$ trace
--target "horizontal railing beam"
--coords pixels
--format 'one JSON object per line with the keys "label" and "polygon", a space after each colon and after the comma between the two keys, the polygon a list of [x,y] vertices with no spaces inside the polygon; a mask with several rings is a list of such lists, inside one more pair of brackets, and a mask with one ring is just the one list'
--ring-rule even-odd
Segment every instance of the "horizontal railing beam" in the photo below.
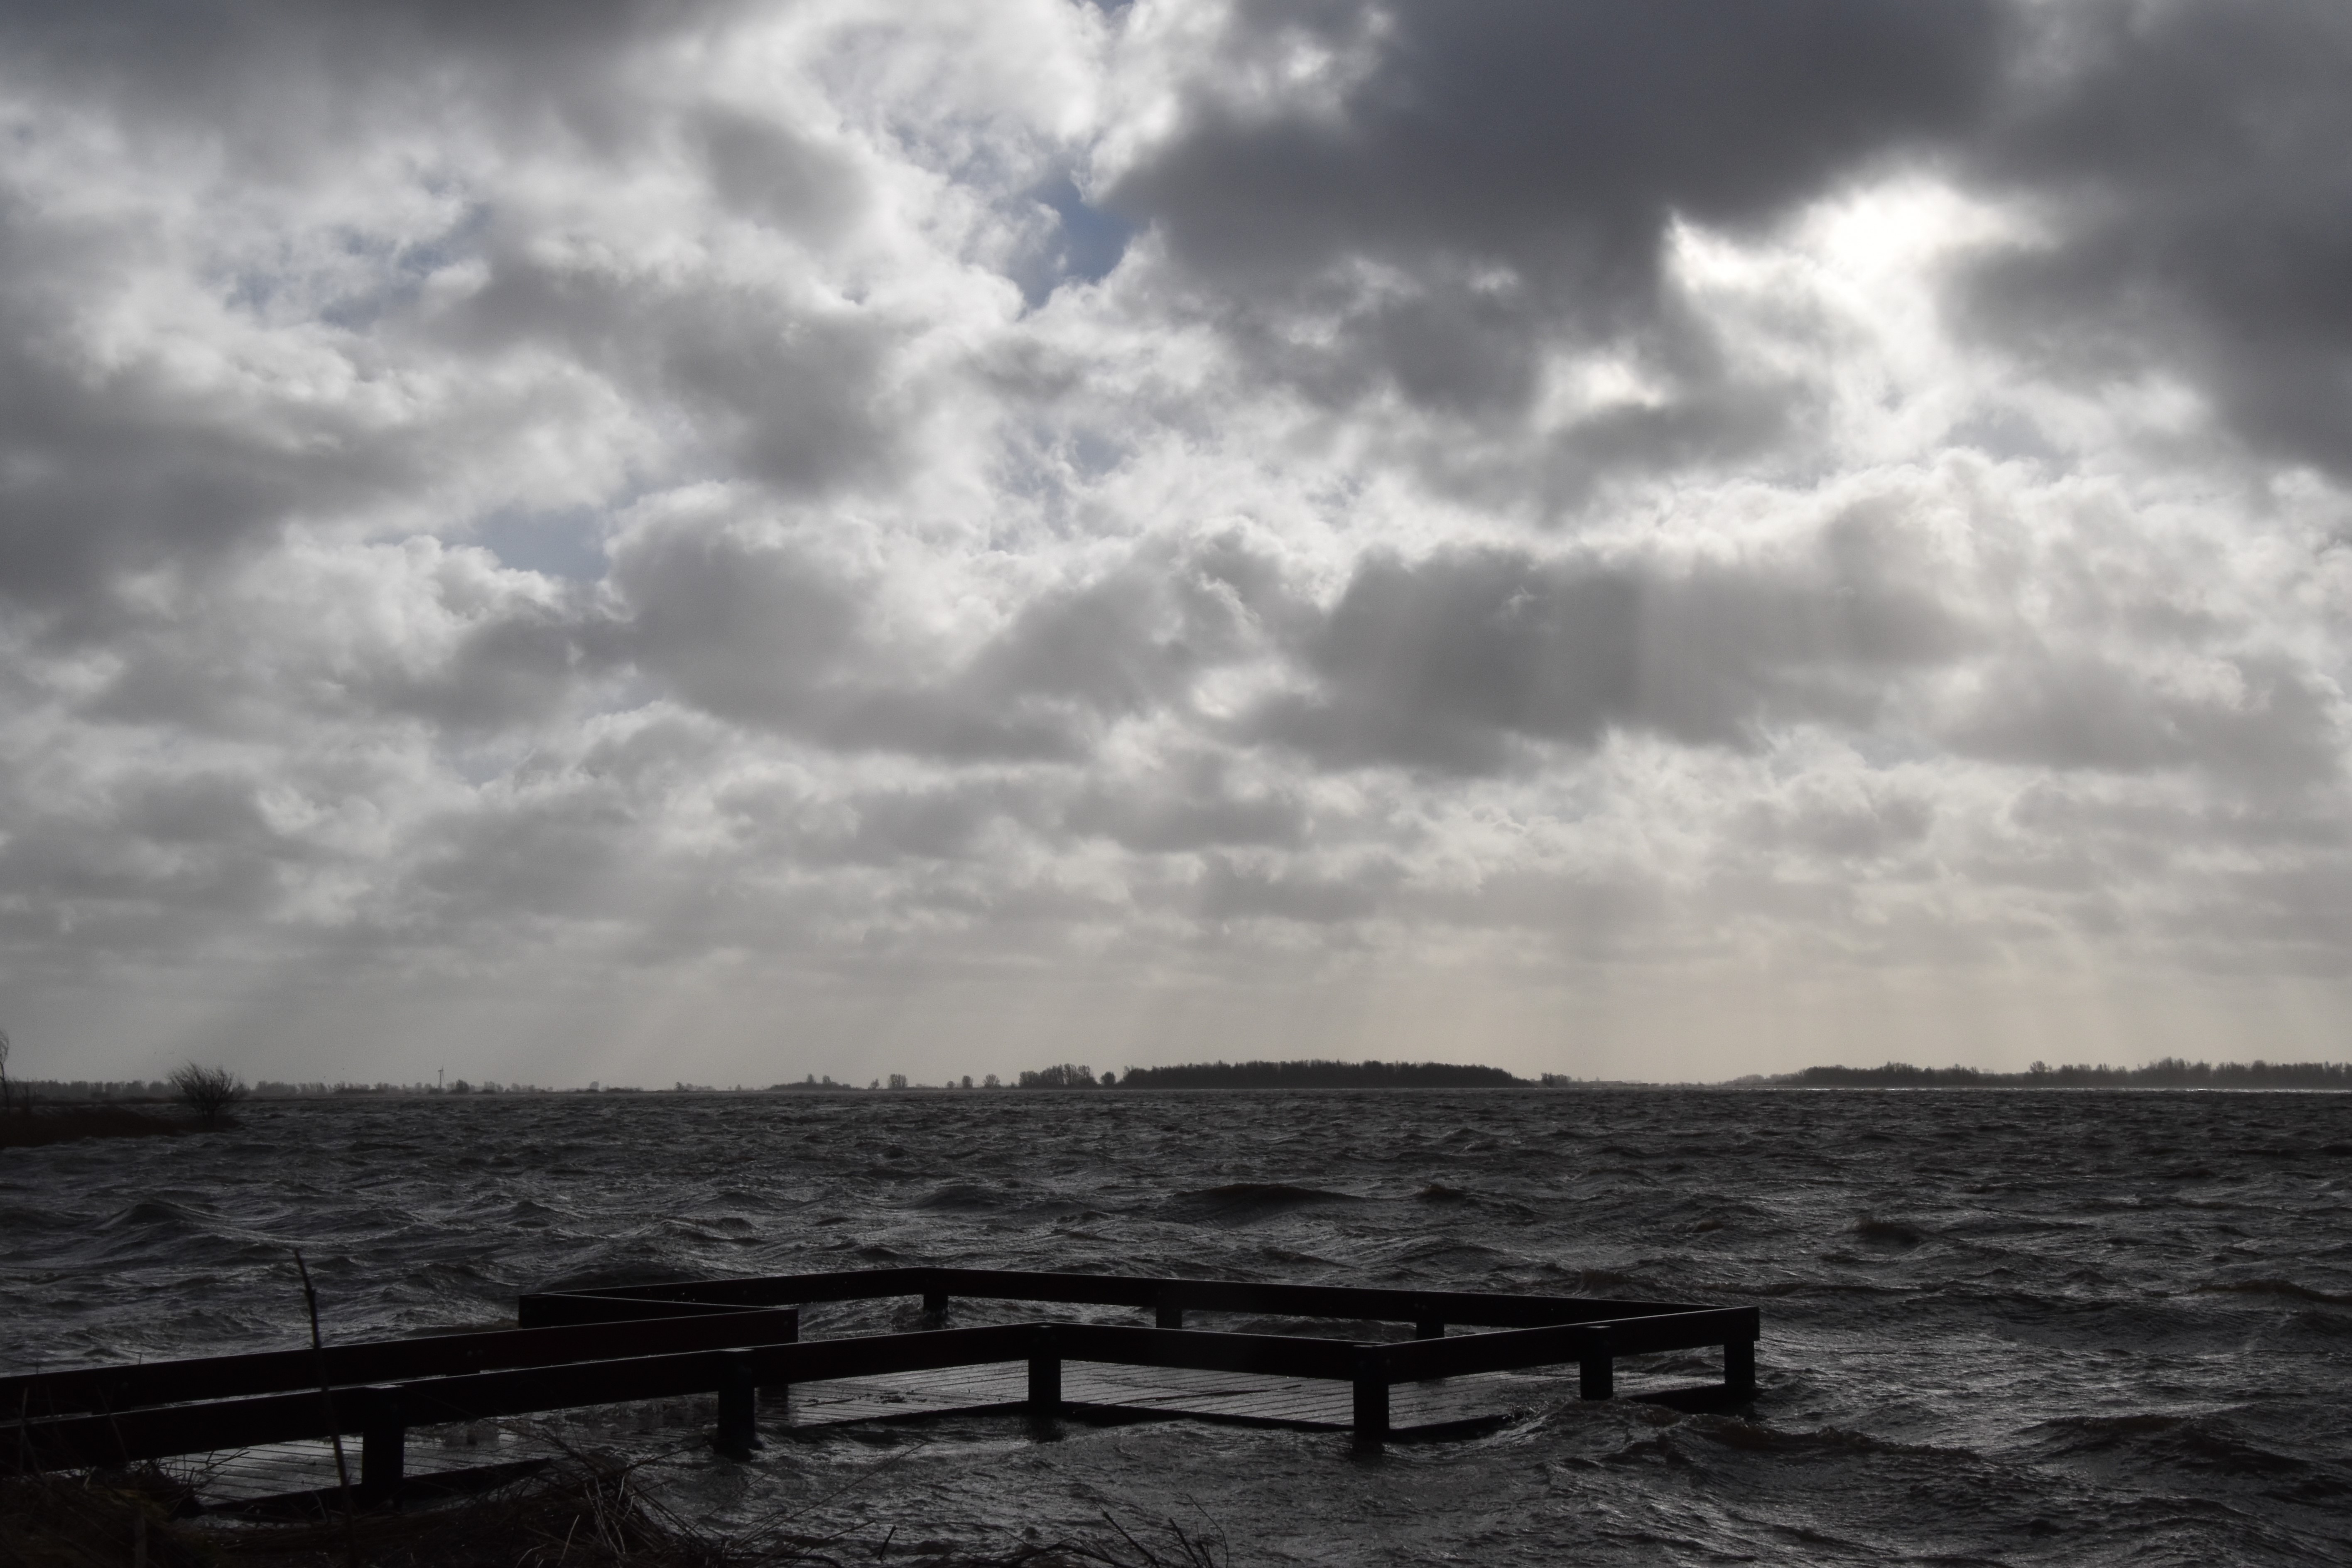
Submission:
{"label": "horizontal railing beam", "polygon": [[518,1300],[518,1328],[528,1330],[576,1325],[623,1323],[691,1317],[739,1316],[746,1313],[790,1309],[772,1306],[698,1301],[677,1299],[624,1298],[587,1293],[562,1292],[525,1295]]}
{"label": "horizontal railing beam", "polygon": [[1410,1323],[1438,1321],[1483,1327],[1524,1327],[1681,1310],[1678,1304],[1549,1297],[1517,1297],[1469,1292],[1450,1292],[1330,1286],[1302,1286],[1239,1281],[1175,1279],[1159,1282],[1156,1299],[1189,1310],[1259,1313]]}
{"label": "horizontal railing beam", "polygon": [[1008,1325],[655,1355],[421,1379],[385,1386],[228,1400],[0,1426],[0,1474],[26,1466],[45,1469],[117,1465],[178,1454],[362,1433],[390,1409],[400,1426],[431,1425],[716,1392],[746,1360],[758,1386],[1026,1359],[1034,1337],[1034,1325]]}
{"label": "horizontal railing beam", "polygon": [[1000,1325],[647,1356],[427,1378],[385,1386],[226,1400],[0,1426],[0,1467],[14,1468],[14,1450],[42,1468],[121,1464],[178,1454],[364,1432],[384,1409],[396,1409],[400,1426],[431,1425],[713,1392],[744,1362],[758,1386],[1030,1360],[1043,1353],[1075,1360],[1347,1381],[1357,1376],[1360,1347],[1330,1339],[1047,1322]]}
{"label": "horizontal railing beam", "polygon": [[1014,1325],[760,1346],[738,1352],[715,1352],[502,1373],[404,1384],[400,1390],[403,1412],[413,1425],[483,1419],[603,1404],[616,1404],[717,1391],[743,1361],[756,1386],[772,1387],[797,1383],[1013,1361],[1027,1355],[1027,1328]]}
{"label": "horizontal railing beam", "polygon": [[0,1473],[119,1466],[168,1456],[357,1433],[362,1429],[362,1390],[346,1390],[331,1400],[320,1393],[273,1395],[30,1422],[0,1427]]}
{"label": "horizontal railing beam", "polygon": [[1347,1341],[1328,1338],[1088,1324],[1056,1323],[1046,1326],[1054,1350],[1063,1360],[1345,1381],[1353,1380],[1360,1347]]}
{"label": "horizontal railing beam", "polygon": [[[1363,1430],[1385,1428],[1385,1387],[1395,1383],[1578,1362],[1586,1397],[1608,1397],[1616,1357],[1722,1344],[1727,1384],[1750,1388],[1759,1310],[1456,1292],[937,1268],[908,1268],[540,1293],[524,1299],[525,1329],[337,1347],[322,1352],[330,1393],[320,1391],[321,1352],[296,1351],[118,1368],[76,1369],[1,1380],[0,1469],[74,1468],[362,1432],[390,1476],[406,1427],[732,1390],[738,1448],[756,1443],[743,1407],[746,1388],[1026,1361],[1035,1385],[1040,1368],[1077,1361],[1351,1382]],[[904,1295],[922,1297],[931,1310],[954,1296],[1132,1306],[1155,1310],[1161,1326],[1029,1322],[798,1342],[798,1313],[781,1304]],[[1187,1310],[1405,1321],[1423,1335],[1448,1323],[1492,1326],[1493,1331],[1371,1344],[1327,1335],[1234,1333],[1177,1328]]]}
{"label": "horizontal railing beam", "polygon": [[607,1300],[690,1301],[739,1306],[762,1306],[927,1294],[939,1269],[927,1267],[822,1272],[797,1275],[747,1277],[698,1281],[668,1281],[649,1285],[587,1288],[578,1291],[542,1292],[524,1300],[587,1295]]}
{"label": "horizontal railing beam", "polygon": [[1310,1286],[1234,1280],[920,1267],[602,1288],[593,1293],[604,1298],[742,1304],[873,1299],[899,1295],[1082,1303],[1183,1310],[1245,1312],[1418,1323],[1435,1321],[1486,1327],[1529,1327],[1692,1310],[1689,1303],[1340,1286]]}
{"label": "horizontal railing beam", "polygon": [[599,1323],[496,1331],[331,1346],[322,1352],[295,1350],[109,1367],[65,1369],[0,1378],[0,1420],[22,1413],[34,1417],[110,1411],[318,1388],[321,1382],[341,1387],[488,1371],[794,1341],[798,1333],[798,1313],[791,1309],[688,1308],[673,1302],[662,1319],[614,1326]]}
{"label": "horizontal railing beam", "polygon": [[1382,1373],[1392,1382],[1417,1381],[1664,1351],[1752,1342],[1758,1337],[1759,1313],[1753,1307],[1701,1310],[1587,1324],[1558,1325],[1395,1343],[1378,1347]]}

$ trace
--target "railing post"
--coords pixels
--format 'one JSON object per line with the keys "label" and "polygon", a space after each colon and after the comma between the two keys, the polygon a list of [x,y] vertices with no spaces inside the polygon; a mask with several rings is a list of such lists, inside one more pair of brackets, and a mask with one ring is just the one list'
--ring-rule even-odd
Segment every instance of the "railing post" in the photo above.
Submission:
{"label": "railing post", "polygon": [[1613,1396],[1613,1359],[1603,1341],[1580,1361],[1580,1396],[1585,1400],[1608,1400]]}
{"label": "railing post", "polygon": [[718,1425],[711,1446],[725,1458],[744,1461],[763,1445],[757,1433],[758,1395],[751,1359],[743,1354],[728,1357],[719,1386]]}
{"label": "railing post", "polygon": [[[773,1418],[780,1422],[789,1420],[791,1391],[790,1384],[776,1384],[768,1396],[772,1407]],[[795,1308],[782,1337],[783,1342],[799,1343],[800,1310]]]}
{"label": "railing post", "polygon": [[1181,1329],[1184,1327],[1185,1309],[1164,1300],[1156,1304],[1156,1326],[1164,1329]]}
{"label": "railing post", "polygon": [[1414,1339],[1419,1340],[1441,1339],[1445,1337],[1446,1326],[1444,1321],[1433,1319],[1420,1319],[1414,1323]]}
{"label": "railing post", "polygon": [[950,1295],[944,1291],[926,1291],[922,1298],[924,1314],[936,1317],[944,1313],[950,1302]]}
{"label": "railing post", "polygon": [[1051,1326],[1042,1326],[1034,1339],[1028,1367],[1028,1406],[1032,1415],[1041,1417],[1057,1415],[1062,1407],[1062,1361],[1056,1352]]}
{"label": "railing post", "polygon": [[1724,1384],[1727,1390],[1738,1394],[1751,1394],[1756,1389],[1756,1342],[1752,1341],[1732,1341],[1724,1345]]}
{"label": "railing post", "polygon": [[1352,1384],[1352,1422],[1356,1445],[1360,1447],[1378,1447],[1386,1439],[1391,1430],[1390,1386],[1383,1357],[1377,1345],[1358,1346]]}
{"label": "railing post", "polygon": [[394,1504],[404,1480],[405,1428],[396,1389],[384,1388],[366,1390],[362,1437],[361,1492],[371,1506]]}

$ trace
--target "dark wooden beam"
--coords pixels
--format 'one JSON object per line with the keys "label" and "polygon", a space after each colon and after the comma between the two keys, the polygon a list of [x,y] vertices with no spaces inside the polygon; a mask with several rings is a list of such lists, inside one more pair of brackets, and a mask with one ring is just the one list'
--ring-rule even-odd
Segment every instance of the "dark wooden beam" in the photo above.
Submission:
{"label": "dark wooden beam", "polygon": [[[704,1393],[719,1394],[719,1448],[740,1458],[758,1446],[759,1390],[779,1399],[793,1384],[1000,1363],[1027,1363],[1030,1407],[1045,1415],[1060,1409],[1065,1360],[1349,1382],[1359,1437],[1376,1444],[1389,1430],[1389,1387],[1395,1383],[1577,1362],[1585,1397],[1610,1398],[1619,1356],[1722,1344],[1727,1388],[1753,1390],[1759,1310],[1552,1298],[966,1269],[908,1268],[678,1284],[526,1297],[525,1317],[576,1320],[558,1326],[338,1347],[324,1352],[329,1390],[319,1390],[320,1357],[309,1351],[22,1375],[0,1381],[0,1394],[36,1418],[0,1424],[0,1470],[79,1468],[341,1434],[362,1435],[362,1491],[373,1499],[400,1495],[408,1427]],[[1139,1306],[1153,1310],[1161,1327],[1039,1321],[798,1342],[798,1314],[759,1303],[915,1295],[936,1313],[950,1294]],[[1328,1336],[1229,1333],[1181,1328],[1187,1310],[1412,1322],[1412,1342],[1359,1342]],[[1517,1324],[1449,1337],[1447,1322]]]}
{"label": "dark wooden beam", "polygon": [[[750,1310],[730,1309],[690,1316],[675,1315],[618,1327],[599,1324],[502,1331],[331,1346],[323,1352],[324,1381],[338,1387],[511,1368],[793,1341],[798,1337],[798,1313],[791,1309]],[[42,1417],[317,1388],[321,1381],[321,1354],[306,1349],[120,1366],[59,1370],[0,1377],[0,1412]]]}
{"label": "dark wooden beam", "polygon": [[944,1296],[1411,1322],[1435,1321],[1485,1327],[1532,1327],[1691,1310],[1685,1303],[1474,1292],[1415,1291],[1361,1287],[1287,1285],[1266,1282],[947,1268],[899,1268],[746,1278],[599,1289],[602,1298],[751,1305],[880,1298],[894,1295]]}
{"label": "dark wooden beam", "polygon": [[1728,1342],[1724,1347],[1724,1383],[1727,1389],[1737,1394],[1752,1394],[1757,1386],[1756,1345],[1754,1339]]}
{"label": "dark wooden beam", "polygon": [[1384,1346],[1381,1350],[1393,1381],[1402,1382],[1577,1362],[1602,1354],[1614,1356],[1752,1342],[1757,1336],[1758,1313],[1754,1307],[1697,1310],[1589,1324],[1572,1324],[1420,1340]]}
{"label": "dark wooden beam", "polygon": [[422,1379],[392,1385],[216,1401],[0,1426],[0,1473],[13,1472],[22,1454],[29,1468],[47,1469],[119,1465],[173,1455],[359,1433],[718,1392],[746,1366],[754,1386],[1025,1360],[1037,1326],[1014,1324],[635,1357]]}
{"label": "dark wooden beam", "polygon": [[1328,1338],[1073,1323],[1046,1324],[1057,1354],[1066,1360],[1353,1382],[1358,1374],[1359,1347],[1345,1341]]}
{"label": "dark wooden beam", "polygon": [[762,1310],[753,1306],[667,1298],[622,1297],[593,1292],[530,1293],[518,1299],[518,1327],[523,1329],[662,1320],[691,1316],[723,1316]]}

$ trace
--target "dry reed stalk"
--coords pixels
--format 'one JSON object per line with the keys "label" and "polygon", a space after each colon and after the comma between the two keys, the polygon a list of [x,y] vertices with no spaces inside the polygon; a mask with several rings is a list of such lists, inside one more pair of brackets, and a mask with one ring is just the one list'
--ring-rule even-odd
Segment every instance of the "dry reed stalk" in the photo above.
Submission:
{"label": "dry reed stalk", "polygon": [[299,1247],[292,1249],[306,1301],[310,1338],[338,1480],[338,1489],[347,1527],[347,1568],[358,1568],[357,1546],[354,1523],[355,1512],[344,1448],[338,1425],[320,1324],[317,1294]]}

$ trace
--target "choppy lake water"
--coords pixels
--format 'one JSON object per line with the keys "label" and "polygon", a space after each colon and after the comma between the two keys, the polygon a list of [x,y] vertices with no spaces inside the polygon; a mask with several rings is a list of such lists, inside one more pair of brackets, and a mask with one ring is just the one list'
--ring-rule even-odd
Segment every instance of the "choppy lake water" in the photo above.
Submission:
{"label": "choppy lake water", "polygon": [[[1745,1415],[1687,1415],[1633,1402],[1547,1402],[1486,1436],[1352,1456],[1342,1436],[1177,1423],[1064,1429],[1039,1442],[1011,1415],[803,1436],[737,1469],[682,1445],[669,1479],[683,1505],[740,1518],[857,1483],[808,1521],[974,1545],[1100,1528],[1101,1517],[1213,1519],[1244,1563],[2345,1563],[2352,1547],[2352,1096],[2273,1094],[1634,1090],[1394,1093],[544,1097],[259,1105],[224,1134],[0,1152],[0,1363],[5,1369],[287,1346],[305,1332],[288,1248],[305,1247],[338,1339],[496,1321],[521,1290],[565,1284],[930,1263],[1584,1293],[1762,1306],[1761,1395]],[[884,1326],[888,1308],[818,1310],[811,1335]]]}

